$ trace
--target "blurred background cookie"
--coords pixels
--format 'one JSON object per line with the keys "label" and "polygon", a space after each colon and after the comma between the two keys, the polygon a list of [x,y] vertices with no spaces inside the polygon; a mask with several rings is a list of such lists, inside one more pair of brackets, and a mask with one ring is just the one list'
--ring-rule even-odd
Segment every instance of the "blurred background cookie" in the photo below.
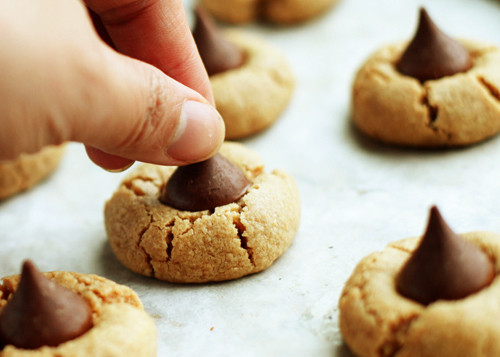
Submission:
{"label": "blurred background cookie", "polygon": [[475,41],[455,40],[446,35],[436,27],[425,10],[421,8],[419,25],[412,42],[401,42],[385,46],[374,53],[361,67],[355,77],[352,93],[352,119],[356,127],[366,135],[386,143],[405,146],[424,147],[441,147],[469,145],[486,139],[500,132],[500,50],[495,46]]}
{"label": "blurred background cookie", "polygon": [[303,22],[322,14],[339,1],[337,0],[232,0],[228,1],[222,0],[201,0],[201,3],[219,20],[235,24],[240,24],[261,19],[270,22],[282,25],[288,25]]}
{"label": "blurred background cookie", "polygon": [[281,52],[265,41],[254,36],[239,30],[232,30],[220,31],[204,9],[199,6],[196,11],[196,23],[193,34],[202,59],[209,74],[217,109],[225,121],[227,139],[240,139],[258,133],[273,124],[279,117],[290,101],[294,88],[295,80],[287,60]]}
{"label": "blurred background cookie", "polygon": [[153,319],[145,312],[137,295],[129,288],[93,274],[82,274],[64,271],[44,273],[39,272],[31,261],[24,261],[22,274],[3,278],[0,287],[0,356],[58,356],[62,357],[85,356],[156,356],[156,329]]}
{"label": "blurred background cookie", "polygon": [[344,286],[339,302],[339,327],[344,340],[356,356],[417,356],[421,357],[442,356],[494,356],[500,354],[500,344],[497,337],[500,332],[500,306],[497,302],[500,295],[500,281],[497,276],[500,269],[500,235],[487,232],[472,232],[458,235],[453,232],[443,219],[437,208],[433,207],[430,213],[427,228],[423,237],[406,239],[388,244],[381,252],[372,253],[361,260]]}
{"label": "blurred background cookie", "polygon": [[64,153],[64,145],[60,146],[49,146],[34,154],[21,154],[17,159],[10,161],[6,161],[0,162],[0,200],[4,199],[17,193],[30,188],[52,173],[57,167]]}

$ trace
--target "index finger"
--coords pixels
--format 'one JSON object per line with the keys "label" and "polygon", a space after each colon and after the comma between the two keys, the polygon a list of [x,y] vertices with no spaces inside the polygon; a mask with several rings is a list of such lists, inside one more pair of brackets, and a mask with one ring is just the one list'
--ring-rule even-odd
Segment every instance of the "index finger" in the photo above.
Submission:
{"label": "index finger", "polygon": [[210,103],[214,103],[209,79],[200,57],[188,24],[182,0],[85,0],[91,10],[98,14],[117,50],[124,54],[146,62],[155,66],[174,79],[202,94]]}

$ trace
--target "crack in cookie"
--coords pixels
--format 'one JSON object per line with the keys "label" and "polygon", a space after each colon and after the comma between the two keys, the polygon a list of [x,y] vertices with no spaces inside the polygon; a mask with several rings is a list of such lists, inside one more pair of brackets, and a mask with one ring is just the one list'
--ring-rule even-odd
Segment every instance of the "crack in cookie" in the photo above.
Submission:
{"label": "crack in cookie", "polygon": [[494,98],[498,101],[500,102],[500,92],[494,85],[489,82],[483,77],[481,77],[481,76],[477,78],[478,80],[486,89],[491,95]]}
{"label": "crack in cookie", "polygon": [[380,357],[392,357],[397,355],[404,345],[406,335],[411,326],[416,319],[420,316],[417,314],[404,317],[389,328],[390,332],[387,337],[385,341],[381,344],[377,351]]}
{"label": "crack in cookie", "polygon": [[155,272],[154,267],[152,263],[152,257],[142,245],[143,239],[145,234],[154,222],[153,216],[146,205],[144,205],[144,209],[145,209],[150,220],[149,222],[139,233],[137,244],[137,247],[143,252],[145,256],[146,262],[150,269],[150,276],[154,277],[155,276]]}
{"label": "crack in cookie", "polygon": [[233,218],[233,224],[235,227],[237,231],[237,235],[241,243],[241,247],[247,252],[249,261],[250,261],[253,266],[255,266],[255,263],[253,259],[253,252],[251,247],[248,247],[248,238],[244,236],[244,235],[246,228],[242,222],[241,221],[241,211],[244,206],[240,206],[239,214]]}
{"label": "crack in cookie", "polygon": [[166,241],[167,247],[166,251],[167,257],[166,262],[168,263],[171,259],[173,247],[173,242],[174,236],[172,232],[172,227],[174,226],[171,226],[167,228],[170,228],[168,232],[167,231]]}
{"label": "crack in cookie", "polygon": [[427,87],[422,88],[424,89],[422,97],[421,102],[426,108],[428,113],[429,121],[428,126],[437,132],[438,128],[433,124],[436,122],[438,114],[438,109],[437,105],[432,105],[429,100],[429,88]]}

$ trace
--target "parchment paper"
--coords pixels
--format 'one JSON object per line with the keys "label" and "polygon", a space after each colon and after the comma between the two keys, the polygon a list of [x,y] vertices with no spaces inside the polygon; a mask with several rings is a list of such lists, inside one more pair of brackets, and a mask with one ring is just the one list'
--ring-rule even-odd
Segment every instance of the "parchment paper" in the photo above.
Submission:
{"label": "parchment paper", "polygon": [[[103,206],[125,174],[112,174],[95,167],[87,158],[81,145],[71,143],[61,165],[55,174],[32,190],[0,203],[0,276],[18,274],[22,260],[32,258],[42,271],[65,270],[98,274],[131,287],[138,293],[147,310],[155,319],[158,329],[159,356],[351,356],[339,336],[337,302],[344,283],[359,260],[372,251],[382,249],[390,241],[421,234],[425,227],[429,206],[437,204],[446,220],[456,232],[479,230],[500,231],[500,138],[496,137],[481,144],[462,149],[433,151],[406,150],[383,146],[359,136],[349,123],[350,87],[355,72],[368,55],[383,44],[412,36],[416,27],[418,7],[424,5],[437,24],[450,35],[481,40],[500,45],[500,2],[492,0],[403,0],[340,0],[339,4],[324,16],[299,26],[281,28],[260,24],[244,25],[241,29],[263,36],[286,54],[297,77],[297,87],[291,103],[278,122],[266,132],[242,142],[262,155],[268,170],[279,168],[287,170],[297,181],[302,199],[302,220],[300,229],[291,248],[269,269],[261,273],[231,282],[196,285],[175,285],[140,276],[129,271],[115,259],[107,242],[103,222]],[[186,6],[191,7],[194,1],[185,1]]]}

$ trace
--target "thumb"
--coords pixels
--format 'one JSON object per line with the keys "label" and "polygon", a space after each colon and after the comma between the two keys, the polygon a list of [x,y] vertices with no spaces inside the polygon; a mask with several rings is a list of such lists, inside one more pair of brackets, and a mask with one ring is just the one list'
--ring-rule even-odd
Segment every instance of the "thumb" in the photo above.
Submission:
{"label": "thumb", "polygon": [[89,157],[97,164],[107,169],[121,169],[129,165],[135,160],[165,165],[183,165],[206,159],[216,153],[224,138],[224,122],[214,107],[207,102],[200,94],[169,77],[153,66],[120,54],[106,47],[103,58],[99,64],[99,73],[91,76],[85,113],[93,113],[91,117],[74,117],[72,139],[86,144]]}

